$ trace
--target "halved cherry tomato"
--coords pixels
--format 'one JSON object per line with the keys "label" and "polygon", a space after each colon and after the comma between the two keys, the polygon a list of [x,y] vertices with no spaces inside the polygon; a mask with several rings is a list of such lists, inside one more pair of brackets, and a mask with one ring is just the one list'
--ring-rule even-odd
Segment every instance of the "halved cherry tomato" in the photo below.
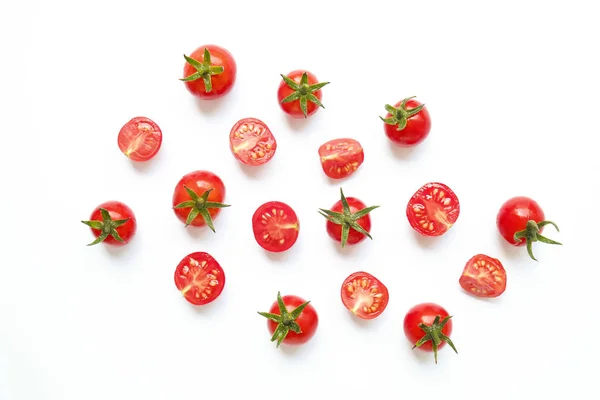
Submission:
{"label": "halved cherry tomato", "polygon": [[459,217],[460,209],[459,200],[453,191],[445,184],[433,182],[424,185],[413,195],[408,203],[406,210],[407,217],[412,228],[422,235],[427,236],[440,236],[449,230]]}
{"label": "halved cherry tomato", "polygon": [[313,73],[303,70],[295,70],[286,75],[282,75],[282,80],[280,83],[277,94],[279,105],[283,111],[293,118],[305,118],[317,112],[320,107],[325,108],[321,102],[322,98],[322,92],[321,88],[330,82],[325,82],[319,83],[317,78]]}
{"label": "halved cherry tomato", "polygon": [[258,119],[254,118],[245,118],[238,121],[231,129],[229,138],[230,144],[230,149],[236,159],[244,164],[253,166],[265,164],[274,156],[277,148],[277,143],[275,137],[265,123]]}
{"label": "halved cherry tomato", "polygon": [[162,132],[158,125],[150,119],[145,117],[135,117],[126,123],[121,129],[118,135],[118,145],[120,149],[126,156],[132,160],[141,162],[149,160],[155,156],[160,149],[162,142]]}
{"label": "halved cherry tomato", "polygon": [[360,167],[364,160],[364,152],[362,146],[357,140],[348,138],[341,138],[328,141],[319,147],[318,151],[321,161],[322,169],[327,176],[333,179],[340,179],[351,175]]}
{"label": "halved cherry tomato", "polygon": [[494,298],[499,296],[505,291],[507,282],[506,279],[506,272],[503,266],[499,260],[483,254],[477,254],[468,261],[465,266],[459,281],[460,286],[469,293],[477,297],[486,298]]}
{"label": "halved cherry tomato", "polygon": [[225,283],[225,275],[223,270],[219,263],[209,254],[205,252],[194,252],[184,257],[176,267],[174,278],[176,287],[183,295],[188,302],[195,305],[204,305],[212,302],[222,293]]}
{"label": "halved cherry tomato", "polygon": [[190,93],[200,98],[208,100],[216,99],[225,95],[230,92],[236,82],[237,74],[237,65],[231,53],[222,47],[210,44],[201,46],[194,51],[189,57],[184,55],[186,62],[184,66],[184,78],[181,79]]}
{"label": "halved cherry tomato", "polygon": [[253,215],[252,220],[252,225],[254,236],[258,244],[264,249],[271,252],[282,252],[287,250],[293,246],[296,241],[299,234],[299,221],[297,216],[293,209],[288,205],[282,202],[276,201],[270,201],[260,206]]}
{"label": "halved cherry tomato", "polygon": [[267,328],[271,335],[271,341],[276,343],[277,348],[283,343],[289,345],[299,345],[308,342],[316,333],[319,321],[318,315],[315,308],[307,301],[296,295],[288,295],[282,296],[278,292],[277,299],[271,306],[269,312],[259,312],[260,315],[268,319],[267,324]]}
{"label": "halved cherry tomato", "polygon": [[89,226],[96,239],[87,246],[95,245],[102,242],[108,245],[117,246],[123,246],[128,243],[135,236],[137,229],[137,223],[135,215],[129,206],[119,201],[108,201],[101,204],[94,209],[89,220],[81,222]]}
{"label": "halved cherry tomato", "polygon": [[342,285],[341,292],[342,302],[347,309],[362,319],[373,319],[380,315],[386,309],[389,299],[389,295],[388,290],[384,284],[372,275],[366,272],[359,271],[352,274],[346,278]]}

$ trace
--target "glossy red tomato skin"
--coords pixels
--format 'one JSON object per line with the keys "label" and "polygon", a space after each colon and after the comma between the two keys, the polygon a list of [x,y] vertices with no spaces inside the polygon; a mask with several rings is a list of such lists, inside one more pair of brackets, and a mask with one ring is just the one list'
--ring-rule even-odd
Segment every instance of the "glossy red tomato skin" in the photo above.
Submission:
{"label": "glossy red tomato skin", "polygon": [[[414,345],[418,341],[426,334],[418,325],[422,323],[429,326],[434,322],[436,316],[440,316],[440,322],[449,315],[445,308],[435,303],[428,302],[415,305],[409,310],[405,316],[403,326],[405,335],[409,342]],[[450,338],[453,328],[452,319],[451,318],[442,329],[442,333]],[[429,352],[433,351],[432,342],[428,341],[421,345],[418,349]],[[438,349],[443,348],[447,343],[443,341],[438,345]]]}
{"label": "glossy red tomato skin", "polygon": [[197,306],[209,304],[218,298],[224,289],[226,279],[224,271],[218,262],[209,254],[205,252],[194,252],[186,256],[180,261],[175,270],[174,279],[177,288],[188,302]]}
{"label": "glossy red tomato skin", "polygon": [[371,274],[363,271],[359,271],[348,276],[344,281],[341,288],[341,298],[344,305],[348,310],[360,318],[368,320],[376,318],[383,313],[387,306],[389,301],[389,292],[387,288],[381,281]]}
{"label": "glossy red tomato skin", "polygon": [[[310,302],[304,309],[300,315],[295,321],[299,324],[302,332],[298,334],[290,330],[282,343],[289,345],[301,345],[313,338],[317,330],[319,322],[319,318],[316,310]],[[302,304],[307,301],[297,295],[286,295],[281,297],[289,313]],[[272,336],[277,327],[277,323],[269,319],[267,322],[267,328]],[[278,303],[274,302],[270,308],[269,312],[277,315],[281,315],[279,310]]]}
{"label": "glossy red tomato skin", "polygon": [[456,194],[447,185],[437,182],[432,182],[424,185],[412,196],[407,205],[406,214],[411,227],[420,234],[424,236],[440,236],[447,232],[456,222],[460,214],[460,203]]}
{"label": "glossy red tomato skin", "polygon": [[255,239],[260,246],[264,249],[271,252],[281,252],[286,251],[294,245],[298,238],[300,225],[298,218],[295,212],[290,206],[285,203],[277,201],[270,201],[258,207],[252,218],[252,226]]}
{"label": "glossy red tomato skin", "polygon": [[[103,208],[107,210],[112,220],[129,219],[125,224],[117,228],[116,231],[123,240],[123,242],[118,241],[109,235],[102,243],[112,246],[120,247],[128,244],[135,235],[137,231],[137,220],[131,208],[125,204],[119,201],[107,201],[97,206],[93,211],[89,219],[91,221],[103,221],[100,208]],[[96,229],[90,228],[95,238],[98,238],[102,232]]]}
{"label": "glossy red tomato skin", "polygon": [[[200,197],[206,190],[213,189],[209,195],[207,200],[210,202],[217,202],[221,203],[225,200],[226,189],[224,184],[220,177],[210,171],[202,170],[197,170],[184,175],[177,184],[174,190],[172,201],[173,207],[185,201],[191,200],[191,198],[184,188],[186,186],[191,189]],[[189,208],[177,209],[174,208],[174,212],[178,219],[185,224],[190,210]],[[200,214],[189,225],[199,227],[206,225],[206,223]],[[209,208],[208,211],[213,220],[220,214],[221,208]]]}
{"label": "glossy red tomato skin", "polygon": [[[384,123],[384,130],[386,135],[391,141],[391,142],[400,147],[412,147],[417,145],[424,141],[429,135],[431,128],[431,118],[426,106],[421,111],[409,118],[406,127],[398,132],[397,125],[392,125]],[[418,101],[413,99],[407,100],[406,109],[408,110],[413,109],[423,104]],[[401,104],[403,99],[393,106],[397,109]],[[391,113],[387,113],[385,118],[391,117]]]}
{"label": "glossy red tomato skin", "polygon": [[468,293],[474,296],[482,298],[497,298],[505,292],[507,283],[507,274],[502,264],[498,259],[482,254],[478,254],[469,259],[466,263],[459,281],[460,286]]}
{"label": "glossy red tomato skin", "polygon": [[[545,220],[545,215],[539,204],[531,198],[524,196],[517,196],[507,200],[500,208],[497,217],[496,222],[497,228],[502,237],[510,244],[518,247],[527,244],[524,238],[517,241],[514,240],[514,233],[525,230],[527,221],[532,220],[537,223]],[[543,233],[543,226],[539,232]]]}
{"label": "glossy red tomato skin", "polygon": [[[329,236],[334,240],[341,243],[342,226],[327,220],[326,225],[326,229]],[[347,197],[346,199],[350,208],[351,213],[355,213],[367,207],[362,201],[354,197]],[[362,242],[367,236],[351,228],[350,229],[347,244],[352,245]],[[370,215],[368,214],[355,221],[365,230],[370,233],[371,227],[371,222]],[[339,200],[333,206],[331,210],[335,212],[342,213],[343,211],[343,206],[341,200]]]}
{"label": "glossy red tomato skin", "polygon": [[[305,117],[300,107],[300,102],[297,100],[286,103],[281,103],[282,100],[294,92],[294,90],[289,87],[286,82],[282,79],[279,86],[277,94],[278,102],[282,110],[292,118],[305,118]],[[300,84],[302,75],[306,72],[308,79],[308,85],[319,83],[317,77],[309,71],[303,70],[295,70],[286,75],[292,80],[298,84]],[[315,103],[308,101],[307,104],[307,113],[306,117],[313,115],[318,111],[319,107]],[[320,102],[322,99],[322,90],[320,89],[312,93],[317,97]]]}
{"label": "glossy red tomato skin", "polygon": [[332,179],[342,179],[351,175],[361,166],[364,161],[364,150],[361,144],[357,140],[349,138],[341,138],[328,141],[320,146],[318,150],[321,162],[322,169],[327,176]]}
{"label": "glossy red tomato skin", "polygon": [[129,158],[134,161],[143,162],[150,160],[157,154],[161,147],[162,143],[162,132],[159,126],[152,120],[146,117],[135,117],[130,120],[123,126],[119,132],[117,141],[120,150]]}
{"label": "glossy red tomato skin", "polygon": [[[209,50],[211,57],[211,65],[216,66],[224,66],[224,71],[220,74],[212,75],[212,88],[210,92],[206,92],[204,83],[202,79],[184,82],[189,92],[195,96],[207,100],[213,100],[224,96],[230,92],[234,85],[237,79],[237,64],[232,54],[227,50],[220,46],[212,44],[208,44],[199,47],[188,56],[191,58],[201,62],[203,61],[205,47]],[[183,77],[186,78],[198,71],[193,66],[186,62],[184,65],[184,72]]]}
{"label": "glossy red tomato skin", "polygon": [[263,165],[272,159],[276,152],[277,148],[277,142],[273,134],[267,125],[262,121],[256,118],[243,118],[236,123],[231,129],[229,138],[230,144],[230,149],[235,158],[243,164],[253,166]]}

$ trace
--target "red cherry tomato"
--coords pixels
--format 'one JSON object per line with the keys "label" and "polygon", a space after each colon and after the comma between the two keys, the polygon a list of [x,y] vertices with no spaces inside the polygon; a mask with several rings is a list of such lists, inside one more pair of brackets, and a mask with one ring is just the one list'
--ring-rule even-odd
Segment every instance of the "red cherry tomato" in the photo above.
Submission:
{"label": "red cherry tomato", "polygon": [[467,292],[477,297],[486,298],[494,298],[499,296],[505,291],[507,282],[506,279],[507,278],[505,269],[499,260],[483,254],[477,254],[466,263],[459,281],[460,286]]}
{"label": "red cherry tomato", "polygon": [[318,108],[323,106],[321,102],[322,98],[322,93],[321,88],[330,82],[319,83],[316,76],[311,72],[303,70],[295,70],[286,75],[282,75],[282,80],[279,86],[277,95],[279,104],[282,110],[287,114],[293,118],[305,118],[312,115],[317,112]]}
{"label": "red cherry tomato", "polygon": [[199,170],[187,174],[180,179],[174,190],[172,201],[175,214],[179,220],[183,222],[186,226],[190,225],[198,227],[208,225],[211,230],[215,231],[213,221],[219,214],[222,208],[230,206],[223,203],[226,191],[223,181],[215,174],[209,171]]}
{"label": "red cherry tomato", "polygon": [[271,252],[282,252],[287,250],[293,246],[296,241],[299,234],[299,223],[297,215],[291,207],[284,203],[277,201],[270,201],[257,208],[252,218],[252,225],[254,236],[258,244],[264,249]]}
{"label": "red cherry tomato", "polygon": [[123,203],[118,201],[108,201],[101,204],[94,209],[88,221],[82,221],[85,225],[89,226],[96,240],[88,245],[95,245],[102,242],[108,245],[117,246],[122,246],[128,243],[135,235],[137,228],[137,222],[134,214],[130,207]]}
{"label": "red cherry tomato", "polygon": [[258,119],[254,118],[245,118],[238,121],[231,129],[229,138],[230,144],[230,149],[236,159],[244,164],[253,166],[265,164],[274,156],[277,148],[277,143],[275,137],[265,123]]}
{"label": "red cherry tomato", "polygon": [[160,149],[162,142],[162,131],[155,122],[148,118],[144,117],[135,117],[126,123],[121,129],[118,135],[118,145],[120,149],[126,156],[132,160],[141,162],[149,160],[155,156]]}
{"label": "red cherry tomato", "polygon": [[379,316],[386,309],[389,299],[389,295],[388,290],[384,284],[372,275],[366,272],[359,271],[352,274],[346,278],[341,287],[341,295],[342,301],[345,307],[354,314],[363,319],[373,319]]}
{"label": "red cherry tomato", "polygon": [[501,207],[498,213],[496,222],[499,232],[506,241],[515,246],[527,246],[528,253],[533,260],[537,259],[533,256],[532,244],[538,241],[549,244],[561,245],[562,244],[541,235],[545,226],[550,224],[558,231],[558,227],[554,222],[546,220],[544,213],[539,204],[530,198],[523,196],[517,196],[506,201]]}
{"label": "red cherry tomato", "polygon": [[385,107],[388,112],[385,118],[380,117],[384,122],[384,131],[388,138],[395,144],[401,147],[412,147],[424,141],[430,133],[431,125],[431,120],[429,112],[425,106],[411,97],[401,100],[393,106],[387,104]]}
{"label": "red cherry tomato", "polygon": [[364,160],[364,152],[362,146],[357,140],[346,138],[329,140],[319,147],[318,151],[321,161],[322,168],[324,172],[329,178],[336,179],[341,179],[350,176],[360,167]]}
{"label": "red cherry tomato", "polygon": [[408,203],[406,210],[407,217],[412,228],[422,235],[427,236],[439,236],[447,232],[454,224],[458,218],[460,213],[460,206],[458,198],[452,190],[445,184],[433,182],[424,185],[413,195]]}
{"label": "red cherry tomato", "polygon": [[174,276],[175,285],[185,298],[189,302],[194,305],[204,305],[212,302],[222,293],[225,283],[225,275],[223,269],[219,264],[210,254],[203,252],[194,252],[184,257],[179,263],[176,268]]}
{"label": "red cherry tomato", "polygon": [[275,347],[279,347],[282,343],[290,345],[298,345],[306,343],[315,335],[318,325],[319,320],[318,315],[314,307],[307,301],[296,295],[290,295],[282,296],[278,292],[277,299],[272,305],[268,313],[260,312],[258,313],[267,318],[267,327],[271,335],[271,341],[277,343]]}
{"label": "red cherry tomato", "polygon": [[438,357],[438,350],[444,347],[447,342],[457,354],[456,348],[450,338],[453,327],[451,318],[446,310],[440,305],[433,303],[421,303],[411,308],[404,317],[404,331],[408,341],[414,345],[414,347],[424,351],[433,351],[436,364]]}
{"label": "red cherry tomato", "polygon": [[184,76],[181,80],[185,82],[186,87],[190,93],[202,99],[212,100],[223,96],[230,92],[236,82],[237,72],[237,65],[231,53],[227,50],[219,46],[210,44],[198,47],[189,57],[184,55],[186,62],[184,66]]}

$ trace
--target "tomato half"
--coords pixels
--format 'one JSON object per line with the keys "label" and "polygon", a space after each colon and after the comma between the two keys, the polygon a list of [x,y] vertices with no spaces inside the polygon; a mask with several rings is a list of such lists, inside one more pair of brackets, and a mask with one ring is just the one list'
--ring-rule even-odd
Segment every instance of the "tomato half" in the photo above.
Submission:
{"label": "tomato half", "polygon": [[293,118],[306,118],[316,113],[320,107],[324,108],[321,102],[322,98],[322,93],[321,88],[330,82],[319,83],[317,78],[313,73],[303,70],[295,70],[286,75],[282,75],[282,80],[280,83],[277,94],[278,101],[281,108],[284,112]]}
{"label": "tomato half", "polygon": [[436,364],[438,357],[438,350],[444,347],[447,342],[457,354],[456,348],[450,338],[453,327],[451,318],[446,310],[440,305],[433,303],[422,303],[416,305],[409,310],[405,316],[403,325],[405,335],[409,342],[413,344],[413,348],[417,348],[421,350],[433,352]]}
{"label": "tomato half", "polygon": [[208,225],[211,230],[215,231],[213,221],[219,214],[222,208],[230,206],[222,203],[226,194],[224,182],[217,175],[209,171],[199,170],[184,175],[177,184],[174,190],[172,201],[174,212],[178,219],[183,222],[186,226],[190,225],[198,227]]}
{"label": "tomato half", "polygon": [[469,293],[477,297],[486,298],[494,298],[499,296],[506,290],[507,280],[506,272],[503,266],[499,260],[483,254],[477,254],[467,262],[459,279],[459,283],[462,288]]}
{"label": "tomato half", "polygon": [[229,138],[230,144],[230,149],[235,158],[244,164],[253,166],[265,164],[274,156],[277,148],[277,143],[274,136],[266,124],[260,120],[255,118],[245,118],[238,121],[231,129]]}
{"label": "tomato half", "polygon": [[430,133],[431,127],[431,118],[427,109],[424,105],[410,97],[400,101],[393,106],[389,105],[384,106],[388,112],[385,118],[380,117],[384,122],[384,130],[387,137],[395,144],[401,147],[412,147],[424,141]]}
{"label": "tomato half", "polygon": [[230,92],[236,82],[237,74],[237,65],[235,60],[230,52],[222,47],[210,44],[201,46],[194,51],[189,57],[184,55],[186,62],[184,66],[184,78],[181,79],[190,93],[202,99],[212,100],[223,96]]}
{"label": "tomato half", "polygon": [[406,210],[406,214],[411,227],[423,236],[439,236],[447,232],[454,224],[458,218],[460,213],[460,206],[459,201],[455,193],[446,184],[433,182],[423,185],[411,198],[408,203]]}
{"label": "tomato half", "polygon": [[499,232],[506,241],[512,245],[517,246],[527,246],[527,250],[530,257],[535,260],[532,249],[532,244],[538,241],[549,244],[561,245],[562,244],[541,235],[546,225],[552,225],[559,232],[558,226],[552,221],[545,220],[545,216],[543,211],[539,204],[531,198],[523,196],[516,196],[506,201],[501,207],[497,215],[496,224]]}
{"label": "tomato half", "polygon": [[94,209],[89,220],[81,222],[89,226],[96,240],[90,243],[89,246],[101,243],[114,246],[123,246],[128,243],[135,236],[137,229],[137,223],[136,218],[131,208],[122,202],[116,201],[108,201],[101,204]]}
{"label": "tomato half", "polygon": [[160,149],[162,142],[162,132],[158,125],[150,119],[145,117],[135,117],[127,122],[121,129],[118,135],[118,145],[121,151],[131,160],[140,162],[147,161],[154,157]]}
{"label": "tomato half", "polygon": [[219,263],[209,254],[205,252],[194,252],[186,256],[180,261],[175,270],[174,279],[176,287],[180,291],[187,301],[194,305],[204,305],[212,302],[222,293],[225,283],[225,275],[223,270]]}
{"label": "tomato half", "polygon": [[257,208],[252,218],[252,227],[255,239],[260,246],[264,249],[271,252],[282,252],[287,250],[293,246],[297,239],[299,234],[299,221],[297,216],[293,209],[288,205],[282,202],[276,201],[270,201]]}
{"label": "tomato half", "polygon": [[349,176],[355,172],[362,164],[364,160],[364,151],[361,145],[357,140],[348,138],[331,140],[321,145],[318,150],[323,171],[329,178],[336,179],[341,179]]}
{"label": "tomato half", "polygon": [[389,295],[387,287],[379,280],[369,273],[360,271],[352,274],[346,278],[341,287],[341,295],[342,301],[345,307],[354,314],[363,319],[373,319],[379,316],[386,309],[389,299]]}
{"label": "tomato half", "polygon": [[316,333],[319,321],[318,315],[315,308],[309,302],[298,296],[294,295],[288,295],[282,296],[278,292],[277,299],[271,306],[269,312],[259,312],[259,314],[268,319],[267,324],[267,328],[271,335],[271,341],[276,343],[277,348],[283,343],[289,345],[299,345],[308,342]]}

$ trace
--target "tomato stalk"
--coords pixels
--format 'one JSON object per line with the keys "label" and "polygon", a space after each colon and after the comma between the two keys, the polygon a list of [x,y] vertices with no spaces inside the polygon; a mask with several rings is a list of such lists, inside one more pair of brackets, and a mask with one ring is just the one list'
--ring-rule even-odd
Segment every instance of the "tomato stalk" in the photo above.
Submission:
{"label": "tomato stalk", "polygon": [[281,100],[281,103],[286,103],[299,100],[300,106],[305,118],[307,118],[307,103],[310,101],[320,107],[325,108],[318,98],[313,93],[330,83],[328,82],[324,82],[308,85],[308,76],[306,72],[304,72],[301,78],[300,84],[298,84],[293,80],[282,74],[280,75],[290,89],[294,90],[293,93]]}
{"label": "tomato stalk", "polygon": [[387,124],[392,125],[397,125],[397,130],[400,131],[404,129],[407,125],[408,119],[417,114],[424,108],[424,104],[419,105],[419,106],[412,109],[406,109],[407,102],[417,96],[413,96],[404,99],[398,108],[393,107],[392,105],[386,104],[385,108],[391,116],[387,118],[380,117],[381,120]]}
{"label": "tomato stalk", "polygon": [[319,213],[331,222],[342,226],[341,241],[341,246],[343,247],[347,244],[349,233],[351,228],[367,236],[372,240],[372,236],[363,227],[359,225],[357,221],[368,214],[373,210],[379,207],[378,205],[365,208],[356,212],[357,213],[352,214],[348,203],[341,187],[340,189],[341,199],[343,210],[342,214],[331,210],[323,209],[319,209]]}
{"label": "tomato stalk", "polygon": [[186,227],[190,225],[195,218],[200,215],[212,231],[215,232],[215,230],[211,216],[208,209],[213,208],[221,208],[230,207],[230,205],[217,202],[211,202],[207,200],[209,195],[214,189],[212,188],[207,190],[200,196],[191,189],[184,185],[184,188],[191,198],[191,200],[177,204],[174,209],[191,208],[186,220]]}
{"label": "tomato stalk", "polygon": [[549,244],[562,245],[562,243],[557,242],[543,236],[539,233],[541,228],[549,224],[555,227],[558,232],[559,230],[558,226],[554,222],[550,221],[542,221],[537,223],[533,220],[529,220],[526,225],[525,229],[514,234],[514,240],[518,243],[525,239],[528,253],[533,260],[538,261],[533,255],[532,244],[537,241]]}
{"label": "tomato stalk", "polygon": [[423,337],[417,341],[413,347],[413,349],[421,346],[428,341],[432,341],[432,347],[434,354],[435,363],[437,364],[438,360],[438,348],[442,341],[447,343],[458,355],[458,352],[455,346],[449,337],[443,334],[442,330],[449,320],[450,320],[451,316],[448,316],[440,322],[440,317],[438,314],[435,318],[432,324],[429,326],[421,322],[418,326],[426,333]]}
{"label": "tomato stalk", "polygon": [[211,65],[211,56],[209,50],[205,47],[203,57],[203,61],[201,62],[190,57],[184,54],[185,60],[196,69],[196,72],[189,76],[185,78],[181,78],[180,80],[185,82],[190,81],[194,81],[199,79],[203,80],[205,88],[205,92],[207,93],[211,92],[212,88],[212,75],[216,75],[221,74],[225,71],[223,66],[215,66]]}
{"label": "tomato stalk", "polygon": [[302,333],[301,327],[296,321],[304,309],[311,301],[306,301],[289,313],[279,291],[277,294],[277,301],[280,313],[280,315],[266,312],[258,312],[258,314],[273,321],[278,324],[271,338],[272,342],[277,341],[276,347],[278,348],[289,333],[290,330],[298,334]]}
{"label": "tomato stalk", "polygon": [[102,217],[102,221],[80,221],[93,229],[101,231],[101,234],[92,242],[87,245],[90,246],[95,245],[102,242],[107,239],[109,235],[119,242],[124,243],[124,241],[119,234],[116,229],[117,228],[125,224],[131,218],[127,218],[118,220],[112,220],[108,211],[104,208],[100,208],[101,215]]}

